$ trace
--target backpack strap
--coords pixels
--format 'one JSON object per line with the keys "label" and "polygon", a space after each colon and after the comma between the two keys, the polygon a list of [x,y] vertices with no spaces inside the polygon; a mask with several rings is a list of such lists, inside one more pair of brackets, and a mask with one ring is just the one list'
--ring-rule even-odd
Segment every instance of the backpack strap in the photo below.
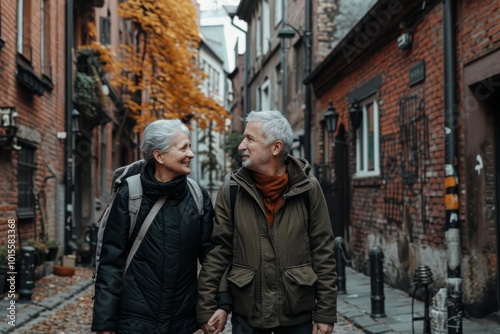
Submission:
{"label": "backpack strap", "polygon": [[203,195],[200,187],[196,181],[188,177],[187,179],[188,183],[189,190],[196,203],[198,209],[199,217],[203,216],[204,211],[203,206]]}
{"label": "backpack strap", "polygon": [[125,268],[123,274],[125,275],[130,263],[138,249],[144,237],[158,212],[165,202],[168,196],[163,196],[158,199],[148,214],[143,223],[133,244],[127,257]]}
{"label": "backpack strap", "polygon": [[136,174],[131,176],[126,179],[128,186],[129,194],[128,211],[129,209],[130,223],[129,238],[130,238],[136,225],[138,212],[141,204],[143,191],[141,182],[140,178],[140,174]]}
{"label": "backpack strap", "polygon": [[234,225],[234,213],[236,197],[237,193],[239,189],[239,185],[233,180],[232,181],[231,176],[232,172],[226,174],[224,183],[226,187],[229,187],[229,192],[227,192],[228,196],[229,196],[228,200],[230,203],[231,212],[233,223]]}

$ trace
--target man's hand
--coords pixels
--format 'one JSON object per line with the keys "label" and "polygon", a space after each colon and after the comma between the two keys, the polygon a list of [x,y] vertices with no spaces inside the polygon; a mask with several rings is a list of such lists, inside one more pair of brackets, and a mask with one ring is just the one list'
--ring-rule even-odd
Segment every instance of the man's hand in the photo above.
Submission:
{"label": "man's hand", "polygon": [[207,323],[202,325],[202,329],[204,333],[211,334],[217,334],[222,332],[227,322],[227,312],[221,309],[216,310],[214,313]]}
{"label": "man's hand", "polygon": [[116,332],[114,331],[110,331],[104,330],[106,331],[97,331],[96,334],[116,334]]}
{"label": "man's hand", "polygon": [[329,334],[333,333],[334,325],[335,324],[331,324],[314,322],[313,325],[313,327],[312,334]]}

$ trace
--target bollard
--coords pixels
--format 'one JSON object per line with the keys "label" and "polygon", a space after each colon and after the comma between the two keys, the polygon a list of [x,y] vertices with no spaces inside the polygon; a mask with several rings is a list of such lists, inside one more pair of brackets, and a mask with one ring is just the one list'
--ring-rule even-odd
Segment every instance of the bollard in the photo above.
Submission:
{"label": "bollard", "polygon": [[381,248],[378,246],[376,246],[371,249],[369,256],[370,258],[370,270],[371,292],[371,306],[372,310],[371,315],[374,319],[375,318],[385,317],[384,296],[384,278],[383,267],[384,255]]}
{"label": "bollard", "polygon": [[21,249],[21,259],[19,277],[19,291],[18,289],[19,296],[18,301],[22,303],[25,302],[30,302],[35,282],[35,248],[30,246],[22,246]]}
{"label": "bollard", "polygon": [[[428,266],[424,265],[419,265],[415,272],[414,278],[415,288],[412,300],[412,331],[414,334],[414,324],[413,326],[415,320],[423,320],[423,334],[431,334],[431,323],[429,313],[430,301],[429,290],[429,286],[433,281],[433,276],[431,270]],[[414,301],[417,290],[420,286],[424,288],[424,317],[413,317],[414,309]]]}
{"label": "bollard", "polygon": [[336,262],[337,280],[337,294],[346,294],[346,274],[345,270],[346,260],[345,262],[346,257],[344,253],[344,239],[339,236],[334,238],[334,242]]}

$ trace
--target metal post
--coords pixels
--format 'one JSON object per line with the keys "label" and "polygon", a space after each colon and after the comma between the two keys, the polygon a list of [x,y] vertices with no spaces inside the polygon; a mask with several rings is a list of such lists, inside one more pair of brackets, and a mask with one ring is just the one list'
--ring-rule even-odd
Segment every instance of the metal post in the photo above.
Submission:
{"label": "metal post", "polygon": [[[412,300],[412,329],[414,333],[413,320],[423,320],[423,334],[431,334],[431,325],[429,313],[430,301],[429,290],[429,286],[433,281],[433,277],[431,269],[425,265],[419,265],[415,272],[414,279],[415,288]],[[424,317],[414,317],[413,314],[414,309],[413,305],[416,293],[419,286],[424,288]]]}
{"label": "metal post", "polygon": [[18,301],[22,303],[31,301],[31,297],[33,293],[33,289],[35,284],[35,255],[36,251],[34,247],[28,246],[22,246],[21,249],[21,260],[19,276],[19,291],[18,289],[19,296]]}
{"label": "metal post", "polygon": [[371,249],[369,256],[370,258],[370,269],[371,291],[371,316],[375,318],[386,317],[384,303],[385,299],[384,292],[384,278],[383,267],[384,255],[382,249],[378,246],[376,246]]}
{"label": "metal post", "polygon": [[345,266],[346,264],[344,250],[344,241],[342,237],[339,236],[334,238],[335,254],[336,260],[337,282],[337,294],[346,294],[346,277]]}

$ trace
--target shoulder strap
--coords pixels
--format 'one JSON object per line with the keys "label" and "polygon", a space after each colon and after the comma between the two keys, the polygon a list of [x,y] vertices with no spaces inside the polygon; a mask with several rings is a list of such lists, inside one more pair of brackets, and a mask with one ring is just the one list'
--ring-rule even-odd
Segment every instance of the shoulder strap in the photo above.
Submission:
{"label": "shoulder strap", "polygon": [[158,212],[165,202],[168,197],[164,196],[158,199],[148,214],[143,223],[133,244],[127,257],[125,268],[123,274],[125,275],[130,263],[138,249],[145,235],[151,224]]}
{"label": "shoulder strap", "polygon": [[233,180],[231,178],[231,174],[233,173],[227,173],[225,177],[225,182],[226,186],[229,186],[229,190],[227,193],[229,197],[228,200],[230,203],[231,212],[233,223],[234,225],[234,213],[236,197],[239,187],[237,183]]}
{"label": "shoulder strap", "polygon": [[188,177],[187,179],[190,192],[192,196],[195,200],[198,210],[198,211],[200,218],[203,214],[203,195],[200,187],[197,183],[197,182],[192,179]]}
{"label": "shoulder strap", "polygon": [[128,185],[129,195],[129,201],[128,206],[129,214],[131,222],[130,223],[129,238],[130,238],[135,227],[137,219],[137,215],[141,204],[143,191],[141,182],[140,178],[140,174],[136,174],[131,176],[126,179]]}

